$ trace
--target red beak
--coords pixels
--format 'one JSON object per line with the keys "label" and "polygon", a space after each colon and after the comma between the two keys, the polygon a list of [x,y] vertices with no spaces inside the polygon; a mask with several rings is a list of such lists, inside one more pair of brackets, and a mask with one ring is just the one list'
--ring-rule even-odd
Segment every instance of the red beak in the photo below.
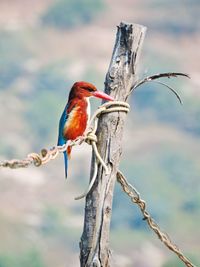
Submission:
{"label": "red beak", "polygon": [[94,93],[93,91],[93,96],[99,98],[106,100],[108,100],[113,101],[114,99],[114,98],[110,96],[105,93],[99,91],[95,91]]}

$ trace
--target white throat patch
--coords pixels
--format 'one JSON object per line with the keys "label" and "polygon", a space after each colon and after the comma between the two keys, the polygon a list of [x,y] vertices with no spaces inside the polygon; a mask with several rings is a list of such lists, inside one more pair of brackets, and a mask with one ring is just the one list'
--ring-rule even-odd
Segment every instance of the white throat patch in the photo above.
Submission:
{"label": "white throat patch", "polygon": [[91,112],[91,108],[89,98],[86,98],[87,104],[87,113],[88,117],[87,126],[88,126],[90,119]]}

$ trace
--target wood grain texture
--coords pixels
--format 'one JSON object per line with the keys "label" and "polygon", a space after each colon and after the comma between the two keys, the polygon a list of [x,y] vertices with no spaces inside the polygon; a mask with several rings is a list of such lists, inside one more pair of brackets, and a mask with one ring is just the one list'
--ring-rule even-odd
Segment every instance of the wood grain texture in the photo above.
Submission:
{"label": "wood grain texture", "polygon": [[[112,265],[111,260],[111,255],[109,245],[109,240],[110,224],[112,209],[113,192],[116,179],[116,175],[118,168],[122,151],[122,144],[123,130],[125,121],[126,113],[122,112],[112,112],[114,113],[105,114],[100,117],[97,130],[98,146],[100,154],[106,163],[109,169],[109,174],[106,175],[101,165],[98,166],[98,172],[96,180],[91,191],[86,197],[84,227],[80,243],[80,263],[81,267],[109,267]],[[146,30],[144,26],[135,24],[121,23],[117,28],[116,39],[110,65],[106,76],[105,85],[105,92],[115,98],[115,100],[126,101],[128,97],[131,88],[137,80],[137,65]],[[94,154],[92,157],[91,170],[91,175],[94,167]]]}

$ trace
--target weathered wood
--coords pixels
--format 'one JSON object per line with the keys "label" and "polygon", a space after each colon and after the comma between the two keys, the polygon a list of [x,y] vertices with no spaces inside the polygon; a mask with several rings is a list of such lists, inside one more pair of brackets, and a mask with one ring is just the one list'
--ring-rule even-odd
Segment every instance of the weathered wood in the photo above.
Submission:
{"label": "weathered wood", "polygon": [[[111,266],[109,243],[109,237],[110,225],[112,206],[113,192],[122,149],[122,140],[125,117],[125,113],[121,112],[115,112],[102,115],[99,121],[97,133],[98,143],[98,149],[102,157],[106,163],[109,169],[109,174],[106,175],[101,165],[98,166],[98,172],[96,181],[91,191],[86,197],[85,212],[84,228],[80,244],[80,259],[81,267],[107,267]],[[142,25],[122,23],[118,26],[115,44],[108,72],[107,72],[105,84],[105,92],[109,94],[115,98],[115,100],[126,101],[131,88],[136,81],[136,68],[145,34],[146,28]],[[91,175],[93,171],[94,161],[94,157],[92,158]]]}

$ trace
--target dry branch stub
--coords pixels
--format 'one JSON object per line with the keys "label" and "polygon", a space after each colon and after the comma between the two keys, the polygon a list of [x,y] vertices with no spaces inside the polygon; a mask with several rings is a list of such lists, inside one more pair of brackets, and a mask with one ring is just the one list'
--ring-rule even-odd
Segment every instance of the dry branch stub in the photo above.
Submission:
{"label": "dry branch stub", "polygon": [[[107,174],[99,163],[97,175],[93,188],[86,198],[84,228],[80,243],[80,259],[81,267],[89,266],[111,266],[109,243],[109,237],[110,225],[112,206],[113,192],[122,149],[122,140],[124,124],[126,114],[123,112],[113,112],[115,113],[103,114],[99,119],[97,130],[98,150],[101,156],[107,165],[109,171]],[[105,92],[111,95],[118,101],[125,101],[129,94],[131,88],[136,81],[136,68],[145,34],[146,28],[143,26],[135,24],[122,23],[118,26],[115,44],[109,68],[106,76],[105,85]],[[94,155],[92,156],[91,171],[91,177],[93,176],[94,164]]]}

